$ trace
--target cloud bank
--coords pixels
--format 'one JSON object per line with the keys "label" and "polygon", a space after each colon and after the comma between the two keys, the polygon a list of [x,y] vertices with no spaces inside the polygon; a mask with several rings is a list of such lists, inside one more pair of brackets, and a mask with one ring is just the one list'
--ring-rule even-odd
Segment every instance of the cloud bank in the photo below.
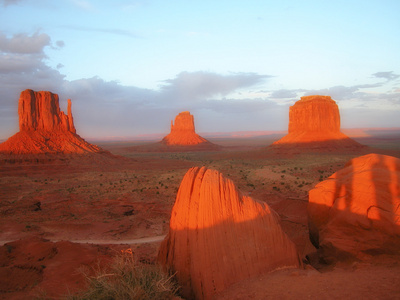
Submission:
{"label": "cloud bank", "polygon": [[[98,77],[86,78],[70,81],[61,73],[62,63],[55,69],[48,66],[46,51],[64,47],[64,41],[53,42],[48,34],[43,33],[8,35],[0,32],[0,127],[0,139],[5,139],[18,131],[18,121],[17,110],[19,94],[25,89],[46,90],[59,94],[62,107],[66,108],[66,99],[71,98],[73,104],[72,108],[78,133],[84,137],[136,136],[136,135],[168,132],[170,121],[181,111],[189,110],[195,116],[197,132],[214,132],[252,130],[287,130],[288,107],[302,96],[314,94],[330,95],[338,103],[341,110],[343,126],[352,127],[387,126],[400,126],[399,120],[393,116],[400,112],[400,76],[390,71],[380,71],[370,75],[375,82],[349,86],[334,86],[318,90],[290,89],[268,90],[269,84],[276,78],[272,75],[252,73],[233,73],[221,74],[203,71],[179,73],[173,78],[163,80],[157,89],[148,89],[132,86],[125,86],[115,81],[106,81]],[[18,1],[3,1],[4,5]],[[386,89],[378,93],[377,89]]]}

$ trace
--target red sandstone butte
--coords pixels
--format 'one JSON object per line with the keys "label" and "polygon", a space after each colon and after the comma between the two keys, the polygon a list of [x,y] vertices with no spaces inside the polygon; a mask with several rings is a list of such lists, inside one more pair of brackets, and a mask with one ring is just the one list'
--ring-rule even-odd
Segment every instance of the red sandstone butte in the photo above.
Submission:
{"label": "red sandstone butte", "polygon": [[182,146],[191,145],[196,145],[208,142],[208,141],[195,133],[194,117],[187,111],[178,114],[175,119],[175,123],[171,120],[171,131],[168,135],[163,138],[162,143],[169,145],[184,145]]}
{"label": "red sandstone butte", "polygon": [[163,265],[175,272],[182,289],[182,294],[185,299],[211,299],[213,294],[222,291],[234,283],[249,278],[283,267],[299,267],[301,263],[295,246],[281,229],[278,215],[266,203],[257,201],[247,196],[242,196],[231,180],[224,178],[220,172],[202,167],[192,167],[185,175],[181,183],[171,215],[169,232],[160,247],[158,258]]}
{"label": "red sandstone butte", "polygon": [[288,134],[271,145],[271,148],[293,147],[316,148],[361,148],[363,146],[348,137],[340,131],[340,117],[338,105],[330,96],[313,95],[303,97],[289,108],[289,119]]}
{"label": "red sandstone butte", "polygon": [[68,112],[66,116],[64,112],[60,111],[58,95],[47,91],[36,92],[32,90],[28,89],[21,93],[18,106],[19,124],[20,131],[0,145],[0,153],[13,154],[29,154],[52,153],[76,153],[99,152],[104,150],[87,142],[78,135],[74,126],[71,108],[71,99],[68,100]]}
{"label": "red sandstone butte", "polygon": [[400,159],[390,156],[375,154],[369,154],[350,160],[344,168],[335,173],[326,180],[318,184],[309,193],[309,202],[308,206],[310,239],[325,259],[329,261],[341,258],[336,256],[363,258],[363,254],[368,254],[392,252],[398,252],[400,248]]}

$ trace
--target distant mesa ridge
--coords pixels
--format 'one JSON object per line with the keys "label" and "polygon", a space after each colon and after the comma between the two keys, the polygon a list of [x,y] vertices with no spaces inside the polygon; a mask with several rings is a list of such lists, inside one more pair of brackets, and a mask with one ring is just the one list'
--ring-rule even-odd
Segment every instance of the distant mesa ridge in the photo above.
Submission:
{"label": "distant mesa ridge", "polygon": [[363,148],[364,146],[351,139],[340,131],[340,117],[338,105],[330,96],[313,95],[301,97],[289,110],[289,119],[288,134],[274,143],[269,147],[274,148],[295,147],[328,148],[334,149],[343,148]]}
{"label": "distant mesa ridge", "polygon": [[105,152],[102,149],[87,142],[76,133],[71,108],[71,100],[68,98],[68,108],[67,115],[59,109],[59,95],[46,91],[40,91],[38,92],[28,89],[21,93],[18,106],[19,126],[20,131],[0,145],[0,153],[13,154],[30,154],[53,153],[84,153]]}
{"label": "distant mesa ridge", "polygon": [[209,142],[205,139],[195,133],[194,116],[187,111],[185,111],[178,114],[175,119],[175,122],[171,121],[171,131],[168,135],[163,138],[162,143],[168,145],[181,145],[185,146],[190,145],[196,145]]}

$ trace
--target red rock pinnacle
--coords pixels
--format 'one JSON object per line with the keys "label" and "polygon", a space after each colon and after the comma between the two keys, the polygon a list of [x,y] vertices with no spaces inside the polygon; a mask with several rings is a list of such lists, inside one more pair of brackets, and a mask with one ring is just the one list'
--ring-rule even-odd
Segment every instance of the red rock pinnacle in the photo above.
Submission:
{"label": "red rock pinnacle", "polygon": [[168,135],[163,138],[162,143],[169,145],[195,145],[203,143],[208,141],[195,133],[194,117],[187,111],[178,114],[175,119],[175,123],[171,122],[171,131]]}
{"label": "red rock pinnacle", "polygon": [[69,98],[68,103],[68,115],[60,111],[58,95],[47,91],[36,92],[30,89],[21,92],[18,109],[20,131],[5,142],[0,145],[0,152],[12,154],[27,154],[50,153],[72,153],[99,152],[104,150],[87,142],[78,135],[74,126],[71,108],[71,102]]}
{"label": "red rock pinnacle", "polygon": [[19,125],[20,131],[30,131],[34,130],[45,131],[69,131],[73,133],[77,133],[73,124],[73,119],[71,111],[71,99],[68,100],[68,115],[65,115],[64,112],[60,111],[58,95],[47,91],[36,92],[31,90],[26,90],[21,93],[20,97],[18,110],[19,118]]}
{"label": "red rock pinnacle", "polygon": [[278,141],[274,142],[270,148],[291,147],[295,148],[300,147],[305,148],[309,147],[314,148],[359,148],[364,147],[348,137],[340,131],[340,116],[338,107],[335,101],[329,96],[312,95],[303,97],[289,108],[289,123],[288,134]]}
{"label": "red rock pinnacle", "polygon": [[235,282],[283,267],[299,267],[301,263],[294,245],[282,230],[279,221],[278,215],[268,207],[266,203],[256,201],[249,197],[241,195],[231,180],[225,178],[218,171],[202,168],[194,167],[187,172],[181,183],[171,215],[169,233],[160,246],[159,261],[176,272],[178,280],[182,287],[183,297],[190,299],[211,299],[213,294],[223,290]]}

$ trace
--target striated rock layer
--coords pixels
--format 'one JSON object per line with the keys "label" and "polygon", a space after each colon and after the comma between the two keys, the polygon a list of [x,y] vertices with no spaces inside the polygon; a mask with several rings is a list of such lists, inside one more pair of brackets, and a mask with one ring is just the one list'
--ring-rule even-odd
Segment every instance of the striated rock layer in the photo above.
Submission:
{"label": "striated rock layer", "polygon": [[370,154],[355,158],[348,162],[344,168],[335,173],[326,180],[318,184],[309,193],[309,203],[308,208],[311,240],[326,261],[334,260],[343,256],[362,257],[362,253],[372,253],[396,252],[400,254],[400,159],[385,155]]}
{"label": "striated rock layer", "polygon": [[89,143],[76,134],[71,109],[71,100],[68,100],[68,112],[66,116],[64,112],[60,111],[58,95],[47,91],[36,92],[30,89],[21,92],[18,109],[20,131],[16,134],[0,145],[0,153],[15,154],[30,154],[53,153],[76,153],[99,152],[103,150],[97,146]]}
{"label": "striated rock layer", "polygon": [[168,135],[163,138],[162,143],[169,145],[197,145],[203,143],[209,142],[205,139],[195,133],[194,117],[187,111],[178,114],[175,119],[175,123],[171,120],[171,131]]}
{"label": "striated rock layer", "polygon": [[211,299],[213,294],[223,290],[233,283],[283,267],[299,267],[301,263],[295,246],[281,229],[278,215],[264,203],[256,201],[249,197],[241,195],[231,180],[225,178],[218,171],[202,168],[194,167],[187,172],[181,183],[171,215],[169,233],[160,246],[159,261],[174,271],[182,288],[182,292],[185,299]]}
{"label": "striated rock layer", "polygon": [[289,108],[289,121],[288,134],[281,139],[273,143],[270,148],[278,148],[291,147],[296,148],[300,147],[307,148],[325,148],[329,149],[346,148],[362,148],[363,146],[348,137],[340,131],[340,116],[338,107],[335,101],[329,96],[312,95],[303,97]]}

